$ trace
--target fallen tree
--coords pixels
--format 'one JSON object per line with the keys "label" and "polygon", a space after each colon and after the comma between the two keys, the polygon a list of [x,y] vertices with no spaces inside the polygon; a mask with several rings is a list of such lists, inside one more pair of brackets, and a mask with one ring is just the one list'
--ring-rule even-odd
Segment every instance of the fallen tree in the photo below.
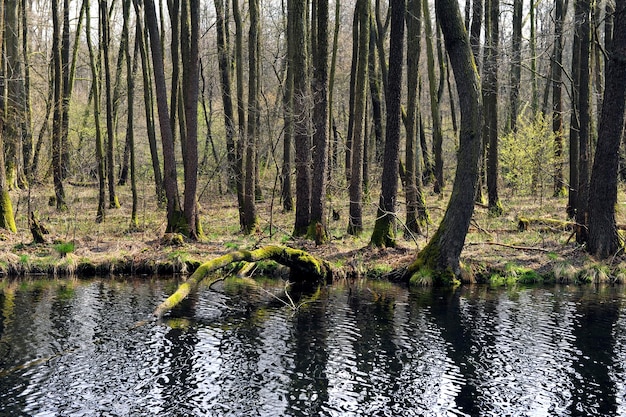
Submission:
{"label": "fallen tree", "polygon": [[290,281],[301,284],[315,285],[332,283],[334,271],[328,262],[318,259],[305,251],[279,246],[270,245],[250,251],[246,250],[234,251],[204,263],[198,267],[194,273],[184,282],[180,284],[177,290],[154,310],[153,315],[159,317],[176,306],[188,296],[190,292],[197,288],[200,283],[204,282],[210,285],[222,278],[211,273],[237,262],[257,262],[263,260],[271,260],[290,268]]}

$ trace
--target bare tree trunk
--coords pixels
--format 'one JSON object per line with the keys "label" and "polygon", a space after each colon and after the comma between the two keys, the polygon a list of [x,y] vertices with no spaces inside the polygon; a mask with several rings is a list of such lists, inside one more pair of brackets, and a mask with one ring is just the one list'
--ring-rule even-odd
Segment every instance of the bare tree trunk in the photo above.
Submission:
{"label": "bare tree trunk", "polygon": [[180,208],[175,156],[174,145],[170,123],[169,113],[167,107],[167,97],[163,58],[161,51],[161,40],[157,25],[157,19],[153,0],[145,0],[145,20],[148,31],[149,31],[152,57],[152,68],[154,73],[155,87],[163,152],[164,166],[164,185],[167,204],[167,223],[166,232],[175,232],[184,230],[184,217]]}
{"label": "bare tree trunk", "polygon": [[260,13],[258,0],[252,0],[249,2],[250,14],[250,23],[248,43],[248,57],[249,61],[248,72],[248,113],[246,137],[246,144],[244,194],[244,214],[243,218],[244,222],[243,229],[244,233],[249,234],[256,231],[258,227],[258,223],[255,199],[256,171],[258,167],[256,163],[256,158],[258,134],[258,125],[257,121],[259,109],[259,93],[258,89],[259,83],[259,40],[260,30],[259,13]]}
{"label": "bare tree trunk", "polygon": [[313,169],[312,178],[310,224],[308,234],[319,244],[327,241],[325,208],[328,164],[328,63],[328,23],[329,17],[328,0],[317,0],[316,27],[317,32],[312,36],[316,38],[315,44],[316,48],[313,52],[313,70],[312,95],[314,102],[312,123],[313,127]]}
{"label": "bare tree trunk", "polygon": [[576,14],[575,18],[576,24],[576,30],[579,34],[580,40],[580,83],[578,92],[579,116],[579,167],[578,190],[576,209],[576,223],[583,226],[577,227],[576,239],[579,244],[587,243],[588,231],[586,227],[588,220],[588,205],[591,156],[591,140],[590,85],[590,27],[590,0],[576,0],[575,5]]}
{"label": "bare tree trunk", "polygon": [[554,156],[555,154],[554,196],[559,197],[564,196],[566,192],[566,187],[563,175],[563,168],[564,164],[563,157],[563,142],[564,138],[562,89],[563,33],[563,24],[566,12],[563,6],[563,0],[555,0],[555,38],[551,77],[552,81],[553,100],[552,124],[555,141]]}
{"label": "bare tree trunk", "polygon": [[305,2],[298,0],[288,0],[289,16],[292,20],[292,47],[293,55],[291,59],[293,71],[293,86],[294,90],[293,105],[296,181],[296,207],[295,214],[294,235],[299,236],[305,235],[311,222],[311,142],[309,138],[311,105],[307,72],[307,65],[306,18]]}
{"label": "bare tree trunk", "polygon": [[489,210],[490,214],[498,216],[502,214],[503,210],[498,193],[498,167],[499,163],[498,158],[498,78],[497,74],[498,66],[499,31],[499,0],[488,0],[489,7],[486,7],[487,46],[485,66],[483,70],[483,96],[485,119],[485,130],[486,134],[485,143],[487,147],[487,180],[488,202]]}
{"label": "bare tree trunk", "polygon": [[382,102],[380,83],[380,77],[376,63],[376,44],[377,32],[373,15],[370,19],[370,38],[368,52],[368,68],[370,93],[372,108],[372,116],[374,128],[375,146],[375,161],[378,166],[383,165],[384,147],[385,141],[383,133]]}
{"label": "bare tree trunk", "polygon": [[138,39],[140,55],[142,63],[143,93],[147,132],[155,184],[155,194],[159,203],[165,201],[164,189],[157,146],[154,115],[153,108],[153,88],[150,75],[151,69],[147,53],[147,35],[144,29],[142,19],[138,5],[138,0],[133,0],[134,5],[137,17],[136,20],[136,39]]}
{"label": "bare tree trunk", "polygon": [[375,246],[382,247],[396,247],[395,223],[398,182],[398,173],[400,138],[401,99],[402,79],[402,70],[404,43],[404,30],[406,7],[404,0],[392,0],[391,5],[391,31],[388,81],[388,91],[386,92],[387,110],[386,138],[384,153],[384,160],[380,198],[376,220],[370,243]]}
{"label": "bare tree trunk", "polygon": [[106,188],[105,181],[105,166],[103,140],[101,131],[100,110],[100,76],[98,70],[94,49],[91,39],[91,21],[89,0],[84,0],[85,4],[86,23],[85,28],[85,32],[89,54],[89,59],[92,75],[93,106],[93,110],[95,130],[95,148],[99,188],[98,197],[98,205],[96,215],[96,223],[104,222],[106,213],[105,198],[105,192]]}
{"label": "bare tree trunk", "polygon": [[[22,121],[23,125],[23,160],[24,172],[28,183],[31,183],[32,177],[33,145],[31,93],[30,83],[31,81],[30,70],[29,45],[28,38],[28,14],[26,11],[26,0],[21,0],[22,43],[22,53],[24,65],[24,115],[25,119]],[[80,25],[81,17],[79,17],[79,27]]]}
{"label": "bare tree trunk", "polygon": [[[510,118],[509,122],[511,131],[515,132],[517,129],[517,123],[519,100],[519,93],[521,77],[521,52],[522,28],[523,0],[514,0],[513,9],[513,19],[512,48],[512,56],[510,80],[511,80],[510,101]],[[535,7],[531,3],[530,7]]]}
{"label": "bare tree trunk", "polygon": [[245,116],[243,58],[243,25],[239,7],[238,0],[233,0],[233,16],[236,31],[235,36],[236,88],[237,93],[238,131],[236,172],[236,181],[238,202],[240,225],[243,231],[245,225],[244,214],[244,176],[243,163],[245,151],[245,143],[246,129]]}
{"label": "bare tree trunk", "polygon": [[369,19],[370,9],[368,0],[357,0],[356,7],[356,14],[358,17],[358,28],[359,32],[358,47],[358,56],[355,86],[354,125],[354,133],[352,143],[351,177],[349,187],[350,202],[349,207],[349,213],[348,234],[355,235],[359,235],[363,229],[362,209],[363,211],[363,185],[362,181],[363,173],[363,147],[364,141],[363,132],[365,120],[365,111],[367,72],[367,50],[369,42]]}
{"label": "bare tree trunk", "polygon": [[62,142],[63,134],[62,124],[63,104],[63,98],[62,94],[63,88],[63,71],[61,55],[61,30],[58,13],[59,9],[58,0],[52,0],[53,42],[54,81],[54,96],[53,100],[54,104],[53,129],[52,140],[52,159],[54,184],[56,204],[57,210],[62,211],[67,210],[67,206],[65,200],[65,194],[63,184]]}
{"label": "bare tree trunk", "polygon": [[589,226],[588,249],[590,253],[600,258],[607,258],[616,254],[621,247],[621,241],[616,229],[615,210],[617,202],[618,154],[623,134],[626,96],[626,0],[616,0],[614,20],[615,24],[614,33],[614,38],[609,41],[606,81],[602,110],[599,128],[598,143],[595,155],[589,190]]}
{"label": "bare tree trunk", "polygon": [[427,4],[422,6],[424,19],[423,18],[426,40],[427,66],[429,85],[430,103],[433,126],[433,142],[434,164],[434,170],[435,180],[433,189],[436,194],[441,193],[445,183],[443,168],[443,135],[441,127],[441,121],[438,96],[437,91],[437,82],[435,74],[435,65],[433,43],[433,33],[430,12]]}
{"label": "bare tree trunk", "polygon": [[131,0],[122,0],[123,4],[123,37],[126,44],[125,53],[127,80],[127,103],[128,111],[127,116],[126,141],[129,152],[129,158],[130,178],[132,198],[132,203],[130,225],[131,230],[137,229],[138,225],[137,215],[138,209],[138,198],[136,174],[136,164],[134,130],[134,104],[135,80],[138,69],[139,51],[139,46],[140,38],[136,37],[133,57],[131,64],[130,43],[129,23],[130,17],[130,6]]}

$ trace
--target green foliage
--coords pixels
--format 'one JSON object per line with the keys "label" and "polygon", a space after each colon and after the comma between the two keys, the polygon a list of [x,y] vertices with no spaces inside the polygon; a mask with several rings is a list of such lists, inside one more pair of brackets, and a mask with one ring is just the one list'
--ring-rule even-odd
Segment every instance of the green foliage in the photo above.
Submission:
{"label": "green foliage", "polygon": [[511,132],[501,138],[499,153],[502,177],[513,193],[529,195],[543,195],[546,188],[550,188],[556,161],[554,154],[554,139],[550,119],[544,117],[539,111],[534,117],[524,116],[524,112],[518,117],[517,132]]}
{"label": "green foliage", "polygon": [[74,242],[60,242],[56,244],[55,243],[54,248],[57,253],[63,257],[70,253],[74,252],[75,248],[75,246]]}
{"label": "green foliage", "polygon": [[527,284],[542,283],[544,280],[542,276],[536,271],[532,269],[514,264],[515,263],[507,263],[505,266],[505,275],[507,279],[512,279],[519,283],[523,284]]}

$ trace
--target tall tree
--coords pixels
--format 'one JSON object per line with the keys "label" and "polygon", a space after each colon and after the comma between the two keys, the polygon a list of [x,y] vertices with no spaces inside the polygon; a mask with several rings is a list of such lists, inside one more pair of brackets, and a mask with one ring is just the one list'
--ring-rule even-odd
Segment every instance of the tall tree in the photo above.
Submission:
{"label": "tall tree", "polygon": [[579,143],[579,167],[578,190],[576,208],[576,222],[578,226],[576,230],[576,241],[581,244],[587,242],[588,231],[587,227],[588,217],[588,206],[589,188],[591,147],[590,78],[590,32],[591,4],[590,0],[575,0],[575,29],[580,39],[580,63],[579,86],[577,99],[578,103],[578,109],[579,131],[578,135]]}
{"label": "tall tree", "polygon": [[227,169],[229,190],[236,191],[236,184],[235,180],[236,172],[236,162],[235,137],[236,131],[232,98],[232,90],[230,56],[230,49],[227,43],[226,32],[225,9],[224,0],[215,0],[217,36],[218,52],[218,61],[220,73],[220,83],[222,94],[222,102],[224,114],[225,132],[228,165]]}
{"label": "tall tree", "polygon": [[482,87],[483,95],[485,130],[486,135],[485,142],[487,149],[487,184],[489,212],[493,215],[501,215],[503,210],[498,193],[498,99],[498,59],[499,37],[499,0],[487,0],[486,15],[486,53],[485,66],[483,70],[483,82]]}
{"label": "tall tree", "polygon": [[105,201],[106,195],[106,187],[105,158],[103,142],[103,136],[101,131],[100,108],[100,76],[98,68],[96,55],[91,38],[91,27],[90,2],[85,0],[86,26],[85,24],[87,47],[88,45],[89,60],[92,74],[93,110],[95,130],[95,149],[98,179],[98,203],[96,215],[96,222],[99,223],[105,221],[106,209]]}
{"label": "tall tree", "polygon": [[455,77],[461,112],[459,149],[458,154],[458,163],[452,193],[444,216],[437,231],[431,238],[426,246],[418,255],[416,259],[404,272],[404,277],[412,282],[417,282],[417,272],[424,268],[432,271],[434,284],[444,284],[456,279],[461,274],[459,259],[473,212],[475,194],[479,172],[478,164],[481,153],[481,135],[482,105],[479,90],[480,84],[467,33],[464,27],[457,0],[435,0],[437,18],[440,23],[446,46]]}
{"label": "tall tree", "polygon": [[258,135],[258,120],[260,107],[259,100],[259,85],[260,69],[259,58],[260,14],[259,0],[251,0],[249,4],[250,22],[248,43],[248,116],[246,128],[245,163],[244,198],[243,217],[244,223],[242,228],[245,233],[251,233],[257,230],[258,222],[255,200],[256,172],[257,166],[256,159]]}
{"label": "tall tree", "polygon": [[[405,153],[405,168],[406,208],[405,235],[421,233],[421,229],[428,220],[428,214],[426,210],[422,190],[421,152],[423,154],[421,140],[423,135],[421,124],[418,124],[418,115],[420,119],[418,88],[419,84],[419,61],[421,54],[421,19],[423,3],[419,0],[408,0],[407,5],[406,23],[407,33],[407,50],[412,52],[407,54],[406,62],[407,83],[407,105],[405,123],[406,134]],[[424,158],[425,166],[429,159],[429,152]]]}
{"label": "tall tree", "polygon": [[107,180],[109,196],[109,208],[119,208],[120,206],[116,192],[115,171],[115,152],[116,134],[115,136],[113,101],[112,95],[113,89],[113,83],[111,74],[109,49],[110,45],[110,31],[108,3],[107,0],[99,0],[100,7],[99,10],[101,37],[101,49],[104,59],[103,68],[105,79],[105,95],[107,136],[106,149],[106,154]]}
{"label": "tall tree", "polygon": [[292,52],[291,63],[293,71],[293,111],[295,150],[296,188],[296,203],[294,235],[301,236],[306,234],[310,223],[311,197],[311,143],[309,138],[310,106],[310,96],[308,87],[307,66],[306,15],[305,1],[301,0],[288,0],[289,16],[292,20]]}
{"label": "tall tree", "polygon": [[[6,98],[5,83],[2,83],[2,88],[0,96],[1,99],[0,104],[0,227],[11,232],[16,232],[13,210],[6,179],[6,173],[4,157],[4,128],[6,113]],[[0,1],[0,45],[2,45],[5,31],[4,20],[5,3]]]}
{"label": "tall tree", "polygon": [[57,210],[66,210],[67,208],[63,183],[63,163],[62,159],[63,139],[62,114],[63,114],[63,69],[61,55],[61,25],[59,19],[59,5],[58,0],[52,0],[53,43],[52,47],[53,61],[53,83],[54,87],[53,100],[54,104],[52,138],[52,155],[53,177]]}
{"label": "tall tree", "polygon": [[589,190],[589,226],[588,249],[590,253],[600,258],[606,258],[615,254],[622,245],[616,226],[615,211],[617,200],[618,159],[619,149],[623,135],[626,95],[626,0],[616,0],[613,19],[615,25],[613,39],[609,41],[606,82],[599,128],[598,141],[593,166]]}
{"label": "tall tree", "polygon": [[354,108],[354,122],[351,157],[351,176],[349,186],[349,197],[350,195],[348,233],[352,235],[359,235],[363,228],[362,214],[363,206],[363,184],[362,180],[363,174],[363,146],[365,138],[363,134],[365,121],[365,111],[367,72],[367,55],[369,40],[369,24],[370,6],[368,0],[357,0],[355,13],[358,17],[358,51],[356,69]]}
{"label": "tall tree", "polygon": [[198,93],[199,87],[199,25],[200,13],[199,0],[183,0],[181,18],[183,24],[181,30],[181,48],[183,63],[182,67],[183,71],[183,94],[185,137],[184,178],[184,214],[186,222],[186,229],[182,233],[195,240],[204,237],[201,226],[197,200],[198,158],[198,105],[199,97]]}
{"label": "tall tree", "polygon": [[315,236],[316,242],[321,243],[327,240],[325,210],[328,163],[328,130],[328,35],[329,7],[328,0],[317,0],[317,23],[315,27],[316,31],[313,35],[316,39],[312,62],[313,66],[312,95],[313,101],[313,115],[312,119],[313,137],[313,165],[311,195],[311,205],[309,235]]}
{"label": "tall tree", "polygon": [[442,192],[445,180],[443,172],[443,134],[441,124],[440,110],[437,85],[437,81],[435,73],[435,66],[434,49],[433,45],[434,37],[429,9],[427,5],[423,5],[423,18],[426,41],[427,66],[429,85],[430,105],[432,118],[434,165],[434,173],[435,177],[434,188],[434,192],[438,194]]}
{"label": "tall tree", "polygon": [[164,69],[164,64],[161,46],[161,38],[158,28],[158,23],[153,0],[144,0],[145,23],[149,33],[152,59],[152,68],[154,75],[155,88],[163,154],[164,165],[164,185],[167,208],[167,232],[176,232],[188,230],[183,213],[180,207],[174,145],[167,102],[166,83]]}
{"label": "tall tree", "polygon": [[[579,102],[578,98],[580,89],[581,41],[580,30],[575,29],[573,39],[571,65],[571,110],[569,134],[569,178],[568,201],[566,211],[569,218],[575,218],[578,198],[580,146],[579,137],[580,126],[579,109]],[[578,16],[578,12],[575,11],[575,19],[576,29],[580,25]],[[580,0],[576,0],[577,5]]]}
{"label": "tall tree", "polygon": [[405,0],[391,0],[391,27],[388,84],[388,91],[386,92],[387,112],[386,137],[380,199],[377,214],[376,221],[371,239],[371,244],[380,247],[396,247],[395,228],[396,206],[398,183],[398,172],[400,137],[401,96],[404,41],[404,30],[406,9]]}
{"label": "tall tree", "polygon": [[[521,77],[521,51],[523,7],[523,0],[514,0],[513,5],[513,13],[512,24],[513,28],[511,50],[512,48],[511,74],[510,75],[511,88],[510,93],[510,129],[515,132],[517,129],[517,122],[519,102],[519,93]],[[534,5],[529,6],[534,8]]]}
{"label": "tall tree", "polygon": [[553,98],[552,103],[553,108],[552,117],[552,124],[555,141],[554,152],[555,157],[554,194],[555,197],[564,196],[566,192],[565,182],[563,176],[563,169],[564,165],[563,158],[563,136],[564,132],[563,121],[562,79],[563,43],[563,24],[566,12],[563,0],[555,0],[555,32],[554,47],[551,73]]}
{"label": "tall tree", "polygon": [[26,102],[24,68],[23,61],[24,57],[20,50],[19,9],[19,0],[6,0],[5,5],[5,26],[4,47],[5,51],[4,58],[7,62],[4,66],[5,77],[7,86],[6,115],[7,122],[4,126],[5,158],[7,174],[7,183],[9,187],[16,187],[23,186],[26,182],[22,157],[24,140],[28,132],[26,121]]}
{"label": "tall tree", "polygon": [[133,0],[134,7],[136,12],[136,38],[139,45],[139,49],[142,65],[143,93],[144,105],[146,120],[147,133],[152,165],[155,184],[155,194],[160,205],[165,200],[163,182],[158,152],[157,147],[156,132],[153,107],[153,86],[150,75],[151,71],[151,67],[147,51],[147,32],[144,28],[142,15],[140,12],[138,0]]}
{"label": "tall tree", "polygon": [[235,45],[234,58],[236,73],[236,88],[238,137],[236,149],[236,183],[238,203],[239,215],[241,229],[245,231],[244,208],[244,177],[243,162],[245,150],[246,121],[245,116],[244,85],[243,42],[243,23],[239,7],[239,0],[232,0],[233,19],[235,24]]}

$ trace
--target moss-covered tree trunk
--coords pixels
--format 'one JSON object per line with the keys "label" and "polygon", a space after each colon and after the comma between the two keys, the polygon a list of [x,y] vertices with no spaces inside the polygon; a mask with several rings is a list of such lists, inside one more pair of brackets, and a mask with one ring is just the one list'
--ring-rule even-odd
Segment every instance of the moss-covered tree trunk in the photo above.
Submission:
{"label": "moss-covered tree trunk", "polygon": [[405,0],[391,0],[391,31],[388,81],[388,89],[386,93],[387,111],[386,138],[384,152],[384,160],[380,198],[375,225],[371,239],[371,244],[380,247],[396,247],[395,229],[396,207],[398,184],[398,175],[400,136],[402,73],[404,42],[404,30],[406,7]]}
{"label": "moss-covered tree trunk", "polygon": [[418,273],[421,269],[427,269],[433,275],[433,284],[448,284],[460,275],[460,256],[465,240],[474,207],[474,200],[479,172],[478,164],[481,153],[481,131],[482,109],[479,78],[476,69],[467,33],[464,27],[458,4],[455,0],[436,0],[437,18],[440,22],[451,64],[455,76],[461,112],[460,135],[460,142],[458,154],[458,162],[452,194],[440,226],[427,245],[418,255],[416,259],[404,272],[404,278],[415,283]]}
{"label": "moss-covered tree trunk", "polygon": [[317,285],[331,283],[333,278],[333,270],[327,262],[316,258],[305,251],[278,246],[267,246],[251,251],[243,250],[232,252],[209,261],[199,266],[197,270],[184,282],[180,285],[176,291],[156,308],[153,315],[159,317],[176,306],[203,281],[209,285],[222,278],[211,273],[234,263],[242,261],[255,262],[262,260],[271,260],[291,268],[291,282],[312,284]]}

